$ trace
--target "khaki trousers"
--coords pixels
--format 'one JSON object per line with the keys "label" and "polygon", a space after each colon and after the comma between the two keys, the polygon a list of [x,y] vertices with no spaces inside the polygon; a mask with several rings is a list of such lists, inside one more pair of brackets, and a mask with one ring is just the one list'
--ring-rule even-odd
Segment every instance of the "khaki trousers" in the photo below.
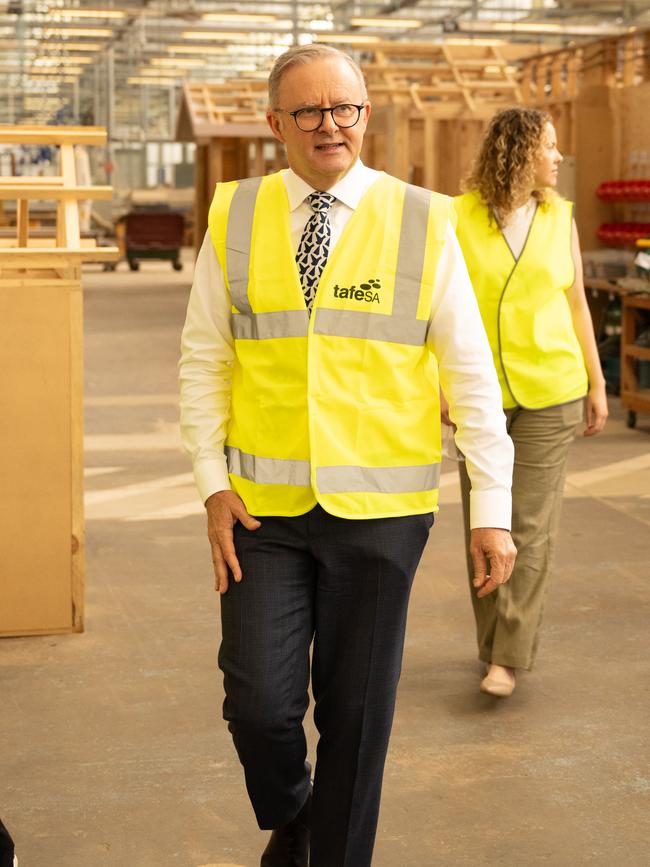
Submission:
{"label": "khaki trousers", "polygon": [[518,552],[514,570],[509,582],[480,600],[471,584],[473,568],[469,550],[469,480],[464,462],[459,464],[461,483],[471,597],[476,621],[479,657],[482,661],[515,668],[531,669],[534,662],[559,523],[567,457],[578,424],[583,416],[583,399],[540,410],[528,410],[519,407],[505,410],[508,431],[514,443],[513,502],[512,535]]}

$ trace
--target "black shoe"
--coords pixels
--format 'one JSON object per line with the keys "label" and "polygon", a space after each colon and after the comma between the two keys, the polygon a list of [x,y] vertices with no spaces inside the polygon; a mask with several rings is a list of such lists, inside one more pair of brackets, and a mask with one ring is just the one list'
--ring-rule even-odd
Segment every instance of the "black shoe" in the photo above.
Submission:
{"label": "black shoe", "polygon": [[260,867],[308,867],[309,856],[310,822],[312,794],[310,793],[302,809],[292,821],[280,828],[273,831],[268,844],[262,855]]}

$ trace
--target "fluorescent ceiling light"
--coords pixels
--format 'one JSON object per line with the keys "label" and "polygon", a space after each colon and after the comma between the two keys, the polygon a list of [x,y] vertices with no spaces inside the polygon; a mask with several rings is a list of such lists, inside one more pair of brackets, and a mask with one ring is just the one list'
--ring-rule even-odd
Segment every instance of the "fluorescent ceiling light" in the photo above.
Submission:
{"label": "fluorescent ceiling light", "polygon": [[37,40],[33,40],[34,44],[40,44],[41,49],[54,50],[82,51],[95,52],[100,50],[103,46],[98,43],[74,42],[57,42],[48,40],[38,43]]}
{"label": "fluorescent ceiling light", "polygon": [[397,18],[381,18],[351,17],[349,23],[354,26],[367,27],[392,28],[392,29],[403,28],[407,29],[421,27],[423,22],[417,19]]}
{"label": "fluorescent ceiling light", "polygon": [[38,57],[34,60],[34,66],[84,65],[92,63],[94,59],[86,57],[77,57],[69,55],[60,56]]}
{"label": "fluorescent ceiling light", "polygon": [[201,31],[186,31],[182,33],[182,38],[186,39],[207,40],[207,41],[212,40],[218,41],[222,40],[243,39],[248,38],[249,34],[240,32],[232,32],[200,30]]}
{"label": "fluorescent ceiling light", "polygon": [[474,46],[481,47],[499,46],[504,44],[504,40],[500,39],[482,39],[478,38],[474,39],[451,38],[443,40],[445,45],[470,47]]}
{"label": "fluorescent ceiling light", "polygon": [[308,22],[307,28],[311,30],[322,31],[329,31],[333,30],[334,25],[333,21],[325,19],[315,19]]}
{"label": "fluorescent ceiling light", "polygon": [[[74,83],[78,80],[77,77],[69,74],[58,76],[53,80],[51,73],[44,73],[32,71],[27,74],[30,80],[31,79],[41,87],[46,83],[57,84],[61,82],[66,83]],[[45,80],[49,78],[49,82]]]}
{"label": "fluorescent ceiling light", "polygon": [[616,35],[626,31],[625,29],[615,28],[605,25],[574,24],[570,22],[560,23],[546,22],[512,21],[508,22],[500,21],[482,24],[476,21],[471,22],[460,22],[462,30],[490,30],[495,32],[512,33],[510,32],[536,34],[589,36],[600,37],[608,35]]}
{"label": "fluorescent ceiling light", "polygon": [[77,18],[107,18],[111,19],[126,18],[126,12],[116,9],[48,9],[47,14],[47,18],[53,21],[67,21]]}
{"label": "fluorescent ceiling light", "polygon": [[37,46],[40,42],[36,39],[15,39],[11,40],[4,40],[0,41],[0,50],[5,51],[9,51],[21,49],[24,47],[28,47]]}
{"label": "fluorescent ceiling light", "polygon": [[195,54],[198,52],[205,54],[224,54],[228,52],[228,48],[225,46],[199,46],[177,45],[168,45],[166,48],[168,52],[187,54]]}
{"label": "fluorescent ceiling light", "polygon": [[490,24],[489,29],[497,31],[510,31],[514,30],[518,32],[562,32],[566,26],[555,23],[527,22],[509,21],[498,21]]}
{"label": "fluorescent ceiling light", "polygon": [[144,85],[165,87],[170,86],[174,86],[178,83],[175,79],[169,78],[149,78],[138,76],[130,76],[127,80],[127,84],[139,84]]}
{"label": "fluorescent ceiling light", "polygon": [[30,75],[38,74],[58,77],[57,73],[60,69],[61,74],[79,76],[84,71],[84,67],[72,67],[74,66],[67,67],[59,66],[46,69],[42,65],[30,70]]}
{"label": "fluorescent ceiling light", "polygon": [[[139,69],[137,74],[140,76],[158,77],[165,76],[169,76],[170,72],[163,68],[143,67]],[[178,77],[187,75],[189,70],[185,69],[180,69],[176,72]]]}
{"label": "fluorescent ceiling light", "polygon": [[205,59],[197,58],[192,59],[188,58],[153,58],[149,61],[152,66],[156,66],[176,68],[190,68],[206,64],[205,63]]}
{"label": "fluorescent ceiling light", "polygon": [[202,20],[211,21],[221,21],[225,22],[236,21],[244,21],[262,23],[269,23],[277,20],[277,16],[273,14],[269,14],[238,12],[206,12],[201,15]]}
{"label": "fluorescent ceiling light", "polygon": [[315,40],[316,42],[350,44],[370,44],[380,42],[380,37],[369,35],[356,34],[338,33],[329,33],[331,34],[318,35]]}
{"label": "fluorescent ceiling light", "polygon": [[76,36],[81,37],[85,36],[93,38],[104,37],[110,37],[114,32],[109,28],[87,28],[83,27],[77,28],[73,27],[69,28],[55,28],[48,26],[44,30],[44,37],[48,38],[53,36],[61,38],[65,38],[68,36]]}
{"label": "fluorescent ceiling light", "polygon": [[125,18],[127,13],[121,10],[107,9],[67,8],[63,8],[49,7],[47,14],[49,18],[58,19],[75,19],[87,18],[94,19],[121,19]]}

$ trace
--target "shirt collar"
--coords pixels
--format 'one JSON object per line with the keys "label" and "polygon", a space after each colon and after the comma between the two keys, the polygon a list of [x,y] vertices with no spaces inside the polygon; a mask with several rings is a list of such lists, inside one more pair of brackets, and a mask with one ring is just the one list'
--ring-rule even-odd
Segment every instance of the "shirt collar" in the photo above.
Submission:
{"label": "shirt collar", "polygon": [[[360,200],[379,173],[365,166],[359,158],[345,176],[326,192],[333,195],[338,200],[353,210],[358,206]],[[286,169],[283,174],[283,180],[287,191],[290,212],[296,210],[302,203],[315,189],[306,182],[291,169]]]}

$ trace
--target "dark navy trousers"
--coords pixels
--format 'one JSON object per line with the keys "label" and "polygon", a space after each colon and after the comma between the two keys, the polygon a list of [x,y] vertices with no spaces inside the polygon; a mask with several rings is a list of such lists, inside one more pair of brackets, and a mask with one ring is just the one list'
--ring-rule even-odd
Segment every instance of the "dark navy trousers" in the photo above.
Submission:
{"label": "dark navy trousers", "polygon": [[378,817],[383,772],[401,667],[408,602],[413,578],[433,522],[433,514],[381,519],[348,520],[334,517],[318,506],[299,517],[262,517],[260,529],[248,532],[239,522],[235,528],[235,546],[244,577],[238,585],[232,580],[221,601],[223,639],[219,655],[225,690],[224,713],[244,770],[248,792],[261,829],[274,829],[287,823],[299,812],[309,793],[311,769],[306,761],[307,747],[302,723],[309,704],[308,689],[311,675],[315,723],[319,733],[314,779],[310,867],[370,867]]}

